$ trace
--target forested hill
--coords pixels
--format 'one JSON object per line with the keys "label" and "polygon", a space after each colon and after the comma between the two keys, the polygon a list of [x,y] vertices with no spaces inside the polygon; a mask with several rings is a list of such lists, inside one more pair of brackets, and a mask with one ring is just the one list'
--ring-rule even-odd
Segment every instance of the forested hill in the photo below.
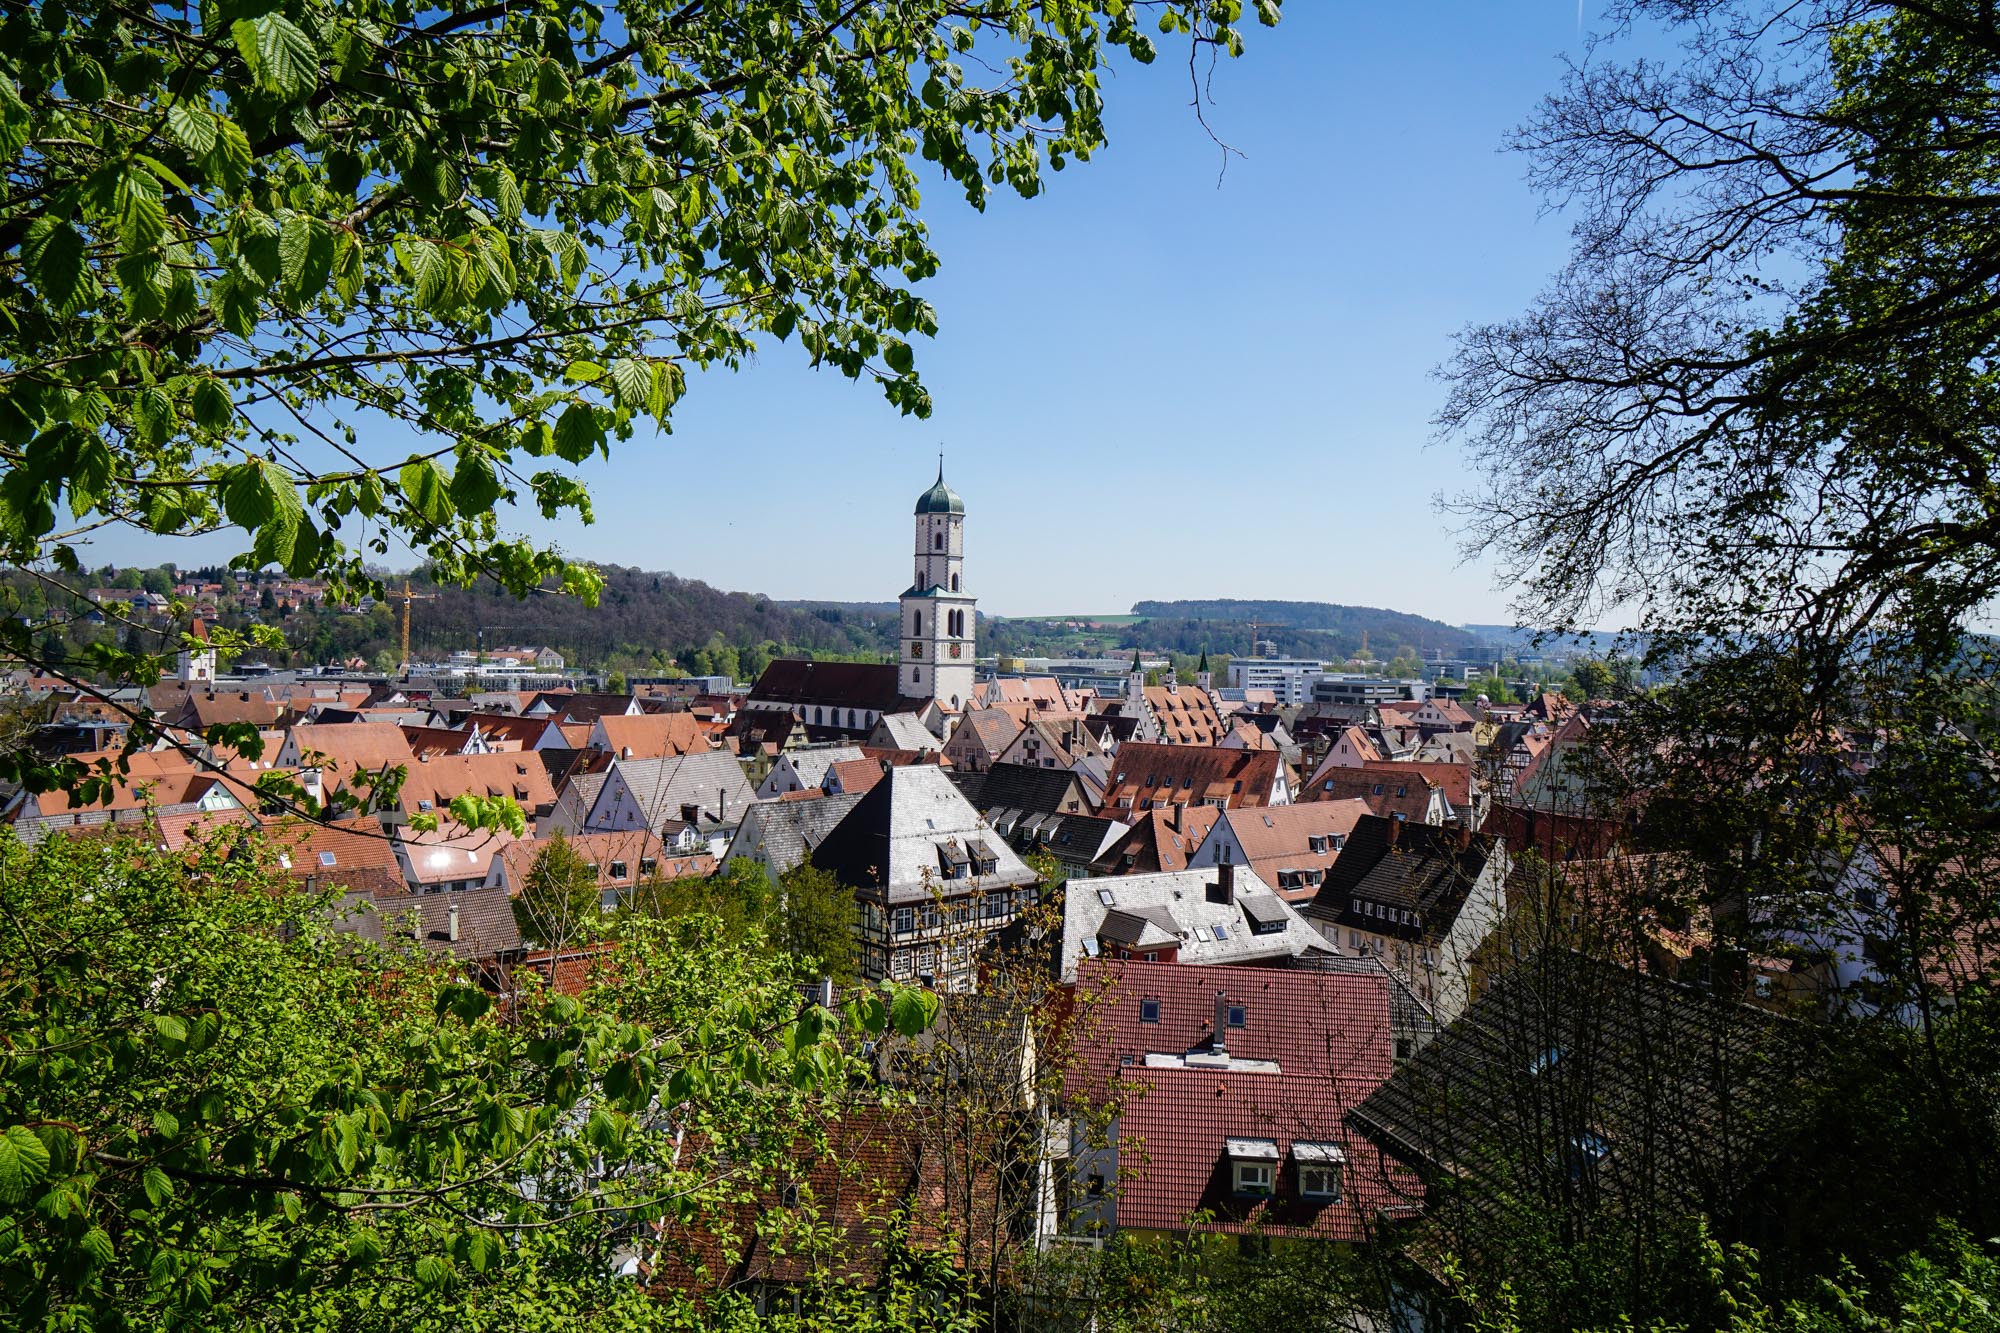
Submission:
{"label": "forested hill", "polygon": [[1316,602],[1233,599],[1144,601],[1133,604],[1132,614],[1162,623],[1194,621],[1246,626],[1253,622],[1260,627],[1260,637],[1291,639],[1291,635],[1261,633],[1263,629],[1320,632],[1331,636],[1349,652],[1358,647],[1364,630],[1373,649],[1385,655],[1400,645],[1424,653],[1439,651],[1453,655],[1471,654],[1483,640],[1470,631],[1428,618],[1387,609]]}
{"label": "forested hill", "polygon": [[417,604],[413,616],[413,651],[420,653],[472,646],[479,626],[487,626],[486,643],[552,643],[582,662],[643,668],[674,662],[688,669],[739,671],[762,663],[695,661],[703,650],[720,657],[724,650],[808,653],[815,656],[876,655],[893,650],[896,621],[894,609],[830,604],[787,604],[759,594],[719,590],[699,580],[623,567],[602,566],[606,586],[599,605],[591,610],[573,598],[550,596],[519,601],[488,585],[469,590],[443,589],[435,600]]}

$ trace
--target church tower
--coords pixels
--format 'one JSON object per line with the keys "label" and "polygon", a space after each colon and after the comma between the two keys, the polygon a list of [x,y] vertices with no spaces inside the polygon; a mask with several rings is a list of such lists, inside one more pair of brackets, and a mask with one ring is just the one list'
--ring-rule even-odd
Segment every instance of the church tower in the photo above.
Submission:
{"label": "church tower", "polygon": [[941,460],[937,482],[918,498],[915,509],[914,583],[901,597],[902,634],[900,692],[908,698],[933,699],[943,708],[955,713],[969,706],[973,688],[976,600],[963,592],[962,578],[964,504],[944,482]]}

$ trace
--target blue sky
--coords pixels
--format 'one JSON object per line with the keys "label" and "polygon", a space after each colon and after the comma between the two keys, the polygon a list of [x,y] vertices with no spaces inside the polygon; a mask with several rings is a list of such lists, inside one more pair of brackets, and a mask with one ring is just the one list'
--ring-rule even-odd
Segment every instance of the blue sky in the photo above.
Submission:
{"label": "blue sky", "polygon": [[[1051,175],[1035,201],[997,193],[982,216],[945,188],[925,198],[943,272],[923,288],[943,327],[917,354],[937,410],[927,422],[900,417],[872,386],[804,368],[794,344],[773,348],[745,372],[695,377],[669,437],[641,438],[583,473],[595,496],[597,524],[553,529],[521,514],[507,526],[559,543],[573,556],[654,568],[782,598],[889,599],[907,582],[910,510],[945,449],[948,479],[967,501],[967,585],[999,614],[1121,612],[1139,598],[1234,596],[1309,599],[1388,606],[1456,622],[1505,620],[1507,596],[1489,567],[1461,564],[1451,523],[1432,499],[1473,483],[1454,447],[1431,445],[1429,422],[1443,391],[1431,375],[1459,326],[1519,312],[1563,258],[1567,221],[1543,216],[1501,140],[1560,79],[1559,56],[1581,49],[1574,0],[1363,5],[1293,0],[1276,31],[1249,25],[1247,55],[1216,70],[1208,123],[1243,154],[1227,162],[1192,113],[1187,67],[1167,40],[1153,67],[1121,66],[1105,90],[1111,145],[1092,161]],[[105,542],[85,558],[146,563],[226,554]]]}

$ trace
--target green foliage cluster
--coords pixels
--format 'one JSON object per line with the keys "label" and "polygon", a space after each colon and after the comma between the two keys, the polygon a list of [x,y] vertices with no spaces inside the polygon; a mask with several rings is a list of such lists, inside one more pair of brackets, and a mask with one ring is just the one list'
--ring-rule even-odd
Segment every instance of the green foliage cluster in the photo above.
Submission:
{"label": "green foliage cluster", "polygon": [[748,947],[764,947],[787,959],[801,980],[830,977],[842,985],[853,979],[855,966],[853,931],[855,905],[852,890],[808,861],[790,871],[773,884],[760,863],[741,857],[729,860],[712,875],[640,885],[628,906],[632,911],[663,919],[698,918]]}
{"label": "green foliage cluster", "polygon": [[935,1002],[915,993],[858,994],[841,1014],[801,1006],[787,972],[695,920],[626,919],[612,935],[606,977],[577,997],[547,993],[519,969],[507,980],[508,1006],[419,955],[380,950],[330,928],[341,903],[274,884],[256,844],[218,839],[172,857],[127,840],[54,838],[33,850],[0,840],[0,947],[5,1053],[0,1059],[0,1288],[23,1326],[129,1328],[183,1326],[479,1328],[668,1327],[692,1315],[618,1274],[662,1220],[690,1224],[739,1197],[743,1169],[768,1165],[756,1146],[808,1133],[816,1096],[849,1083],[848,1039],[924,1026]]}

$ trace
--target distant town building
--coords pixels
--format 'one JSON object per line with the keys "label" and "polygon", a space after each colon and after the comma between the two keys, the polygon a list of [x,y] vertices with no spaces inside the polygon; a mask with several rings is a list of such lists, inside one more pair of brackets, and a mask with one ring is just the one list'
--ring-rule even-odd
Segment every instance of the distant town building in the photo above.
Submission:
{"label": "distant town building", "polygon": [[1229,664],[1229,684],[1232,689],[1267,689],[1272,691],[1280,704],[1288,706],[1300,705],[1312,698],[1314,683],[1326,672],[1326,663],[1316,660],[1269,657],[1232,659]]}

